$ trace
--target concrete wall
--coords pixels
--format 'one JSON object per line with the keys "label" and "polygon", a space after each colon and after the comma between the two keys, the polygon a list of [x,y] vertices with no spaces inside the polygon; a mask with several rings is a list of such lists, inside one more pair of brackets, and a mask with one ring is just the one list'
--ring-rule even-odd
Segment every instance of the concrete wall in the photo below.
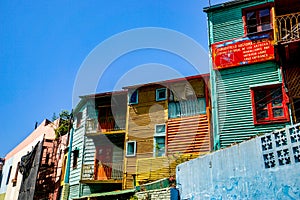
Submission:
{"label": "concrete wall", "polygon": [[190,161],[177,166],[176,172],[177,178],[177,187],[179,188],[181,199],[300,199],[300,123],[298,125],[263,135],[250,140]]}

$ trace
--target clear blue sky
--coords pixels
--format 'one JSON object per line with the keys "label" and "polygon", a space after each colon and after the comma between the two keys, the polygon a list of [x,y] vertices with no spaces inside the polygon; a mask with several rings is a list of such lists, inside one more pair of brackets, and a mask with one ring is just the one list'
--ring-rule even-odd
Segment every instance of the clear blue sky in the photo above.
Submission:
{"label": "clear blue sky", "polygon": [[[79,69],[85,59],[96,46],[110,37],[121,32],[135,28],[152,27],[166,28],[177,31],[190,37],[207,49],[207,29],[206,14],[201,10],[208,5],[209,0],[165,0],[161,1],[145,0],[121,0],[67,1],[56,0],[52,1],[8,1],[0,1],[0,88],[1,94],[0,103],[1,107],[0,126],[1,141],[0,146],[0,158],[4,156],[33,131],[35,122],[41,123],[45,118],[51,119],[54,112],[58,114],[61,110],[72,110],[72,101],[73,87]],[[136,66],[144,65],[148,67],[142,79],[137,75],[136,82],[149,81],[146,77],[150,74],[157,79],[172,78],[177,76],[162,72],[157,73],[158,65],[149,68],[146,63],[156,63],[178,69],[185,76],[196,74],[189,66],[187,62],[170,53],[157,50],[146,49],[128,53],[115,60],[107,71],[107,76],[102,79],[98,85],[98,92],[113,90],[121,76],[119,69],[128,70]],[[211,0],[212,5],[223,2],[225,0]],[[204,71],[208,72],[208,66],[204,66]],[[128,83],[135,83],[132,79]]]}

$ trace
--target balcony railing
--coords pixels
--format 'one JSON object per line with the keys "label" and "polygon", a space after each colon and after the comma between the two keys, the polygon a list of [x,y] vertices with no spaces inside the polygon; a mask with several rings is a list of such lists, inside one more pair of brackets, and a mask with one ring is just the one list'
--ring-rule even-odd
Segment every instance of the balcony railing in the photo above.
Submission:
{"label": "balcony railing", "polygon": [[125,130],[125,118],[123,121],[122,119],[117,121],[117,124],[114,119],[114,118],[111,117],[111,118],[100,119],[100,121],[99,123],[97,119],[87,119],[86,122],[86,133],[87,135],[101,133],[106,133],[110,132],[115,131]]}
{"label": "balcony railing", "polygon": [[296,13],[294,13],[278,16],[276,17],[276,21],[278,29],[277,36],[277,41],[280,42],[289,42],[293,41],[298,40],[300,39],[300,12]]}
{"label": "balcony railing", "polygon": [[122,180],[123,178],[123,162],[107,163],[102,163],[100,164],[99,162],[94,165],[95,164],[85,164],[83,165],[82,176],[81,180],[84,181],[104,181],[102,182],[111,181],[115,181]]}

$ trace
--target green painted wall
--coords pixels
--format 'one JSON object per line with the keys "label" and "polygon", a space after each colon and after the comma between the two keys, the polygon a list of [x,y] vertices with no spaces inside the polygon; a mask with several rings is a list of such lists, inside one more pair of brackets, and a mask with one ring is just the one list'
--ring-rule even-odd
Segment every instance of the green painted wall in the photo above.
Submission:
{"label": "green painted wall", "polygon": [[273,62],[264,62],[264,63],[233,68],[219,71],[216,75],[216,92],[218,112],[218,128],[220,144],[221,148],[229,145],[235,142],[240,142],[258,134],[271,132],[273,130],[282,128],[286,125],[281,123],[267,125],[254,125],[253,120],[252,108],[250,92],[250,85],[264,84],[274,82],[280,82],[281,78],[278,72],[278,66]]}
{"label": "green painted wall", "polygon": [[242,9],[268,2],[274,2],[271,0],[253,0],[253,1],[238,5],[213,11],[208,13],[208,17],[210,32],[210,44],[221,41],[228,40],[244,36],[244,29],[242,17]]}

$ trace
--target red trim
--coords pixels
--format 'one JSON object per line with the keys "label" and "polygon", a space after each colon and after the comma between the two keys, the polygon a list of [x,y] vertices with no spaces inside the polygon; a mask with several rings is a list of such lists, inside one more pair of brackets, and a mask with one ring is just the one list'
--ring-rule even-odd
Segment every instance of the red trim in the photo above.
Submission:
{"label": "red trim", "polygon": [[[278,123],[288,122],[289,120],[288,107],[287,108],[286,94],[284,89],[283,84],[273,84],[275,85],[262,86],[251,88],[250,94],[251,94],[252,107],[253,117],[254,124],[257,125],[265,124]],[[271,92],[267,89],[273,89],[275,88],[281,89],[282,97],[282,106],[272,106],[272,101],[267,102],[267,106],[266,109],[268,113],[268,117],[267,118],[258,120],[257,117],[256,105],[255,98],[255,91],[260,91],[258,90],[266,91],[268,95]],[[273,117],[273,108],[282,108],[283,110],[283,116],[281,117]]]}

